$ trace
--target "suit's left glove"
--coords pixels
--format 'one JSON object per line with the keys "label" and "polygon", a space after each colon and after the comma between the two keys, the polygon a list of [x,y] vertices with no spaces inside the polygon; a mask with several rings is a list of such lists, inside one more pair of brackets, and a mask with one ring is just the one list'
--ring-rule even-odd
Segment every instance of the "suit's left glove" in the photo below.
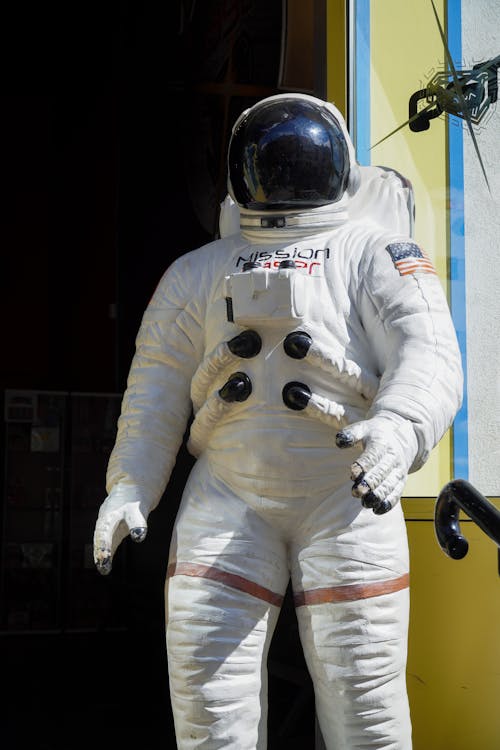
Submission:
{"label": "suit's left glove", "polygon": [[353,496],[360,498],[364,507],[371,508],[375,514],[379,515],[387,512],[399,502],[411,467],[417,454],[418,446],[416,435],[411,422],[396,414],[382,412],[372,418],[348,425],[336,435],[336,443],[339,448],[346,448],[361,444],[364,450],[351,467],[351,478],[354,482],[352,490]]}

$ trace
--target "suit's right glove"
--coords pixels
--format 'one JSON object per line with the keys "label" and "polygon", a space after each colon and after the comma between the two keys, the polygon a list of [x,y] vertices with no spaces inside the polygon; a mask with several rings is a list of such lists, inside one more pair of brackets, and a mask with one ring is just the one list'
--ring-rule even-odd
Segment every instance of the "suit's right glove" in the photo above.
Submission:
{"label": "suit's right glove", "polygon": [[351,467],[351,478],[354,482],[352,490],[353,496],[360,498],[364,507],[371,508],[376,515],[386,513],[398,503],[404,488],[409,470],[413,463],[418,451],[417,439],[411,422],[395,414],[384,412],[372,418],[349,425],[337,434],[336,443],[339,448],[352,447],[360,443],[364,450]]}
{"label": "suit's right glove", "polygon": [[140,500],[137,489],[133,486],[123,485],[116,485],[100,507],[94,533],[94,561],[98,570],[101,574],[106,575],[111,571],[113,557],[117,548],[126,536],[130,534],[131,539],[136,542],[140,542],[145,539],[147,531],[147,520],[149,511]]}

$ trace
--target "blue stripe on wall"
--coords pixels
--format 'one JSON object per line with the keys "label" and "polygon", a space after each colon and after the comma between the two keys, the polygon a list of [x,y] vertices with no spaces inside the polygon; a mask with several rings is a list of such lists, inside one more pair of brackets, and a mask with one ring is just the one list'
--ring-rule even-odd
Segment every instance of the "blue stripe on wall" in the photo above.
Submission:
{"label": "blue stripe on wall", "polygon": [[370,0],[356,0],[355,5],[355,130],[354,136],[357,160],[361,165],[368,166],[371,160],[370,149],[370,140],[371,134],[370,117]]}
{"label": "blue stripe on wall", "polygon": [[[463,127],[462,121],[448,116],[449,179],[450,265],[450,305],[462,357],[464,376],[464,399],[462,407],[455,419],[453,427],[453,478],[468,479],[468,414],[467,391],[467,366],[465,270],[464,201]],[[447,39],[451,57],[456,68],[460,69],[462,54],[461,27],[461,0],[447,0]]]}

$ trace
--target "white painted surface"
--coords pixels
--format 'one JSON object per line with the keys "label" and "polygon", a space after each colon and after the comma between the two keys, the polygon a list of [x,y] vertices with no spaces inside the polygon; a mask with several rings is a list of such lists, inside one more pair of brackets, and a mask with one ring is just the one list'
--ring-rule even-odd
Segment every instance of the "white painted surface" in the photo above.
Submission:
{"label": "white painted surface", "polygon": [[[466,277],[467,346],[468,401],[469,415],[469,479],[484,495],[500,496],[500,236],[500,102],[493,105],[483,121],[474,130],[490,186],[489,191],[469,132],[464,128],[464,189]],[[500,55],[500,0],[462,0],[462,50],[463,66],[469,68],[476,64]]]}

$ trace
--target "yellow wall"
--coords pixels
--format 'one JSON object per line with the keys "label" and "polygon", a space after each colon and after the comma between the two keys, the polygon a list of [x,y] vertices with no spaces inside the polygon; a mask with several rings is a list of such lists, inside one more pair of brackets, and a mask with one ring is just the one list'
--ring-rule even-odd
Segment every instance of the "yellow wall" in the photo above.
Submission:
{"label": "yellow wall", "polygon": [[[415,239],[430,255],[445,288],[448,282],[447,147],[446,124],[444,119],[434,120],[429,131],[415,134],[406,126],[379,145],[373,146],[409,118],[408,101],[411,94],[424,86],[434,72],[443,69],[444,61],[443,45],[430,2],[415,2],[411,0],[384,0],[370,3],[371,23],[370,47],[371,51],[371,125],[372,163],[393,167],[411,180],[414,189],[416,209]],[[436,496],[444,484],[451,479],[451,437],[448,433],[435,450],[424,468],[409,478],[404,495],[409,496]],[[435,5],[443,23],[444,1],[436,0]]]}
{"label": "yellow wall", "polygon": [[[443,47],[430,2],[415,3],[411,0],[385,0],[370,3],[371,23],[371,93],[371,145],[375,144],[408,119],[408,99],[413,92],[425,85],[433,71],[442,70],[444,56]],[[430,255],[446,290],[448,273],[447,204],[447,147],[445,121],[441,119],[433,121],[429,131],[415,135],[407,126],[371,150],[372,164],[394,167],[412,181],[415,194],[416,211],[415,238]],[[346,116],[347,86],[347,47],[346,4],[344,0],[327,0],[327,96]],[[452,478],[452,442],[449,432],[433,452],[425,467],[409,478],[404,494],[408,496],[435,497],[443,486]],[[436,0],[435,5],[442,19],[444,2]]]}
{"label": "yellow wall", "polygon": [[433,521],[434,501],[406,500],[404,504],[410,548],[411,568],[411,604],[407,680],[414,736],[414,750],[497,750],[500,746],[500,641],[499,634],[500,612],[500,580],[498,566],[498,548],[475,524],[464,517],[461,523],[462,532],[469,541],[469,552],[463,560],[451,560],[441,550],[436,540]]}

